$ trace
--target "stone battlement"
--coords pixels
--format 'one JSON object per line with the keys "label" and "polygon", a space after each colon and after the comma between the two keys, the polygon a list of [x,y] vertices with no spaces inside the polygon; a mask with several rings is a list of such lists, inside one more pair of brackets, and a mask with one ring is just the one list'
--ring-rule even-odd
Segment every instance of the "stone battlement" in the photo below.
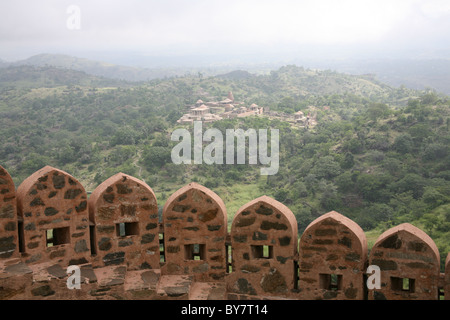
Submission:
{"label": "stone battlement", "polygon": [[[437,300],[444,292],[446,300],[450,300],[450,253],[446,260],[445,274],[440,273],[440,256],[434,241],[421,230],[407,223],[392,228],[381,234],[369,253],[365,233],[354,221],[334,211],[325,214],[315,220],[299,235],[295,216],[288,207],[269,197],[263,196],[243,205],[234,216],[229,232],[227,226],[227,212],[223,200],[212,191],[196,183],[188,184],[172,194],[164,205],[162,217],[158,217],[158,204],[153,190],[143,181],[119,172],[98,186],[89,197],[79,181],[66,172],[47,166],[25,179],[16,190],[10,175],[0,165],[0,299],[204,299],[224,300],[231,299],[323,299],[374,300],[378,299]],[[81,289],[67,289],[67,268],[72,265],[79,266],[81,273]],[[380,268],[380,289],[367,289],[367,269],[371,264]]]}

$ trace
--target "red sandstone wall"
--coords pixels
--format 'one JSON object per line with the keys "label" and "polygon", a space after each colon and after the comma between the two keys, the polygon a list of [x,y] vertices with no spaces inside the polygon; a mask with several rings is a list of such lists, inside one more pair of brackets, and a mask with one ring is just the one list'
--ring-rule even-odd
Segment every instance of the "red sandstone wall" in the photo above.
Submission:
{"label": "red sandstone wall", "polygon": [[369,292],[369,299],[382,300],[410,300],[414,299],[423,300],[436,300],[438,297],[438,288],[440,269],[440,258],[438,250],[435,244],[431,238],[421,230],[409,224],[405,223],[388,230],[381,235],[377,240],[370,253],[370,264],[379,266],[381,270],[381,289],[375,290]]}
{"label": "red sandstone wall", "polygon": [[356,223],[336,212],[332,211],[320,217],[311,223],[304,231],[299,244],[299,282],[300,296],[305,299],[338,299],[361,300],[364,296],[364,276],[367,266],[367,242],[364,232]]}
{"label": "red sandstone wall", "polygon": [[[63,171],[47,166],[28,177],[17,189],[18,216],[23,219],[23,251],[22,255],[26,263],[34,263],[51,260],[65,265],[87,263],[90,258],[90,247],[89,226],[87,204],[87,195],[85,189],[74,177]],[[49,235],[47,231],[56,229],[63,231],[58,234],[54,233],[54,239],[63,242],[63,244],[49,246]]]}
{"label": "red sandstone wall", "polygon": [[297,223],[291,210],[279,202],[266,196],[254,200],[240,208],[233,220],[231,228],[231,241],[233,262],[232,266],[233,270],[227,279],[227,288],[234,298],[238,295],[261,296],[276,296],[285,297],[291,295],[295,287],[295,259],[297,252]]}
{"label": "red sandstone wall", "polygon": [[[163,210],[164,239],[166,264],[162,267],[162,274],[192,274],[196,279],[204,281],[224,280],[226,269],[225,239],[227,232],[227,215],[224,203],[214,192],[196,183],[191,183],[174,193],[167,201]],[[192,250],[200,251],[194,255]]]}
{"label": "red sandstone wall", "polygon": [[90,219],[93,225],[92,244],[95,248],[92,253],[99,259],[94,259],[95,264],[102,266],[125,264],[130,270],[150,268],[156,269],[160,268],[158,210],[156,198],[152,189],[145,183],[133,177],[122,173],[118,173],[101,184],[94,190],[88,201]]}
{"label": "red sandstone wall", "polygon": [[[163,223],[158,222],[156,198],[151,188],[138,179],[119,173],[104,182],[94,191],[89,200],[82,185],[66,172],[50,167],[43,168],[26,179],[14,193],[14,182],[6,170],[0,167],[0,299],[197,299],[202,296],[220,299],[364,299],[364,273],[368,263],[381,267],[381,289],[368,290],[368,299],[437,299],[439,284],[445,289],[445,299],[450,300],[450,253],[447,258],[444,278],[439,279],[439,253],[432,239],[422,231],[408,224],[403,224],[388,230],[379,237],[368,258],[366,240],[360,227],[349,219],[335,212],[328,213],[313,221],[302,235],[297,254],[297,226],[295,218],[289,208],[268,197],[258,198],[243,206],[234,217],[231,230],[231,241],[227,240],[227,213],[222,199],[209,189],[194,183],[181,188],[168,199],[163,210]],[[68,290],[66,268],[74,263],[81,267],[83,282],[81,290]],[[134,228],[131,234],[118,234],[117,224],[132,223]],[[164,235],[165,263],[159,260],[159,231]],[[341,276],[339,287],[329,288],[329,274]],[[232,270],[227,270],[227,259],[226,245],[232,245]],[[65,232],[48,239],[47,230],[65,228]],[[271,246],[268,256],[261,256],[260,246]],[[193,252],[193,245],[202,248],[198,254]],[[196,294],[199,288],[211,292]]]}
{"label": "red sandstone wall", "polygon": [[4,259],[14,257],[18,255],[18,230],[16,208],[16,196],[15,187],[12,179],[8,172],[0,165],[0,259]]}

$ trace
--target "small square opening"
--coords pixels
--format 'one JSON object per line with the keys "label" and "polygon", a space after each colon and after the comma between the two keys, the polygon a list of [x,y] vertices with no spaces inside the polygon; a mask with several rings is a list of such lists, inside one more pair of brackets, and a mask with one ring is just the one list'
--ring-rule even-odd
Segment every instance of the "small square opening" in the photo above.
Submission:
{"label": "small square opening", "polygon": [[329,290],[333,291],[342,290],[342,275],[332,274],[320,274],[319,284],[321,289]]}
{"label": "small square opening", "polygon": [[46,243],[47,247],[51,247],[59,245],[66,244],[70,243],[70,228],[68,227],[63,227],[61,228],[47,229],[46,232]]}
{"label": "small square opening", "polygon": [[414,293],[415,291],[415,279],[408,278],[392,277],[391,278],[391,289],[395,291],[399,291],[406,292]]}
{"label": "small square opening", "polygon": [[184,246],[185,250],[185,260],[205,260],[205,252],[206,252],[204,244],[189,244]]}
{"label": "small square opening", "polygon": [[272,259],[273,257],[273,246],[267,245],[252,245],[251,247],[252,257],[255,259]]}
{"label": "small square opening", "polygon": [[118,237],[122,237],[134,235],[139,235],[139,223],[137,222],[127,222],[123,223],[120,223],[116,224],[116,234]]}
{"label": "small square opening", "polygon": [[165,254],[164,237],[164,233],[159,233],[159,243],[160,259],[160,263],[164,263],[165,261]]}
{"label": "small square opening", "polygon": [[226,273],[232,273],[232,249],[231,245],[225,245],[226,263]]}

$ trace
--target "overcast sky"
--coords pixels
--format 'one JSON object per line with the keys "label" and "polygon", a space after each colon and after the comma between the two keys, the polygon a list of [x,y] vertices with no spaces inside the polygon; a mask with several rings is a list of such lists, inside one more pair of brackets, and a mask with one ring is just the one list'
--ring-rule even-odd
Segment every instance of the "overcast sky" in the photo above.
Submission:
{"label": "overcast sky", "polygon": [[[69,1],[63,0],[0,0],[0,58],[9,61],[23,59],[38,53],[63,53],[132,51],[150,55],[198,54],[233,54],[263,52],[285,52],[299,50],[307,51],[310,47],[327,48],[323,51],[332,56],[333,50],[346,48],[350,51],[361,49],[379,52],[388,56],[396,53],[450,51],[450,0],[226,0],[90,0]],[[67,11],[72,4],[79,8],[79,30],[76,23],[77,11]]]}

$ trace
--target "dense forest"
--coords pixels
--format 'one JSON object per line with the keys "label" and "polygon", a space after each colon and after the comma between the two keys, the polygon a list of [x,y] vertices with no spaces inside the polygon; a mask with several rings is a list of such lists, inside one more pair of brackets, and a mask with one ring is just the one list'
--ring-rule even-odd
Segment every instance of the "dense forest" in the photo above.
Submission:
{"label": "dense forest", "polygon": [[[48,164],[64,170],[75,176],[90,191],[107,178],[118,172],[123,172],[144,180],[155,190],[161,208],[170,194],[191,181],[196,181],[215,191],[226,203],[230,222],[239,207],[257,196],[266,194],[286,204],[296,215],[301,233],[312,220],[333,209],[354,220],[366,231],[370,246],[381,232],[392,226],[405,222],[412,223],[427,232],[437,244],[443,261],[450,249],[450,98],[431,90],[417,91],[404,87],[394,88],[378,82],[371,75],[356,76],[329,71],[312,70],[290,65],[263,75],[254,75],[247,72],[235,72],[220,76],[206,77],[201,74],[133,83],[91,76],[82,72],[52,67],[17,66],[0,69],[0,164],[10,172],[17,186],[29,175]],[[171,160],[171,151],[175,143],[170,138],[172,132],[180,127],[192,130],[189,125],[180,126],[176,122],[189,105],[200,99],[207,101],[224,99],[231,90],[236,99],[249,105],[255,103],[269,110],[289,114],[314,108],[318,124],[312,128],[302,128],[285,121],[264,116],[222,120],[204,125],[204,129],[213,127],[223,131],[235,128],[275,128],[280,130],[280,169],[275,176],[261,176],[259,165],[174,165]]]}

